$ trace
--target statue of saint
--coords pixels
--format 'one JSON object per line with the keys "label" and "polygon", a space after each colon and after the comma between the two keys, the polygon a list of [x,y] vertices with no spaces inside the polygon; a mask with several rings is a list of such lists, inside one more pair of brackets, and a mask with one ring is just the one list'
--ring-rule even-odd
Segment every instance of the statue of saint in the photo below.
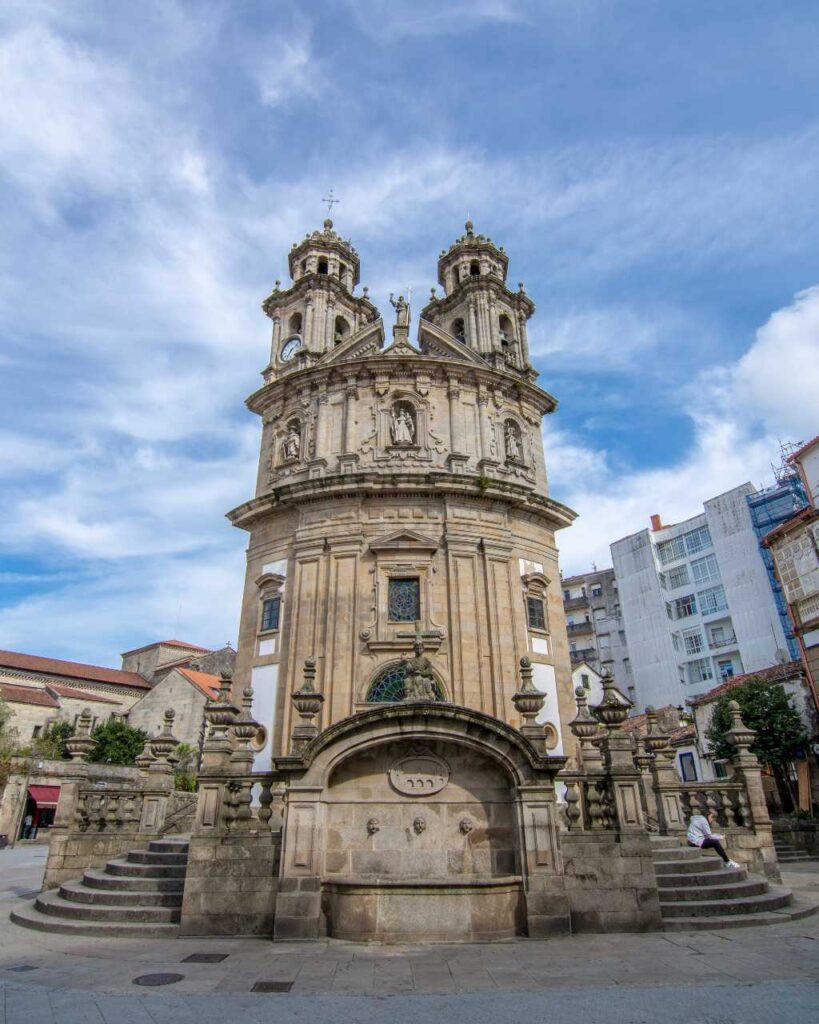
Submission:
{"label": "statue of saint", "polygon": [[438,698],[436,693],[431,662],[424,654],[424,647],[422,639],[416,639],[413,646],[414,656],[401,662],[405,670],[404,687],[404,701],[436,701]]}
{"label": "statue of saint", "polygon": [[409,445],[413,444],[415,437],[415,425],[412,417],[408,410],[402,406],[393,411],[391,425],[391,431],[393,443],[397,445]]}
{"label": "statue of saint", "polygon": [[390,297],[390,301],[396,311],[396,325],[405,327],[409,325],[409,306],[403,295],[399,295],[397,302],[391,292]]}
{"label": "statue of saint", "polygon": [[298,459],[300,450],[300,437],[298,431],[295,427],[291,427],[289,430],[282,443],[283,456],[287,460]]}
{"label": "statue of saint", "polygon": [[510,461],[520,461],[521,453],[521,448],[519,439],[515,427],[511,424],[507,424],[505,430],[504,436],[505,440],[506,458]]}

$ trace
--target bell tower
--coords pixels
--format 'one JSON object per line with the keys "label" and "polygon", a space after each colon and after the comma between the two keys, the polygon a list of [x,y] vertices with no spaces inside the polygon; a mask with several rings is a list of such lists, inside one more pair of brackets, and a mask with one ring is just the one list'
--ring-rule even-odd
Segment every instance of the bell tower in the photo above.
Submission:
{"label": "bell tower", "polygon": [[433,288],[431,300],[420,315],[465,345],[497,369],[517,371],[529,379],[534,379],[536,374],[530,365],[526,325],[536,308],[520,284],[517,292],[510,291],[506,284],[508,258],[502,246],[498,248],[489,237],[474,233],[473,223],[467,220],[464,234],[440,254],[438,261],[438,280],[445,293],[440,299]]}
{"label": "bell tower", "polygon": [[278,280],[272,293],[262,302],[262,309],[273,322],[270,362],[264,373],[266,381],[277,378],[293,370],[307,368],[323,355],[356,334],[364,327],[379,319],[378,311],[368,298],[366,287],[361,297],[353,295],[360,278],[360,264],[358,254],[349,241],[343,239],[334,231],[332,219],[326,218],[321,231],[315,230],[291,248],[288,257],[289,271],[293,284],[283,291]]}

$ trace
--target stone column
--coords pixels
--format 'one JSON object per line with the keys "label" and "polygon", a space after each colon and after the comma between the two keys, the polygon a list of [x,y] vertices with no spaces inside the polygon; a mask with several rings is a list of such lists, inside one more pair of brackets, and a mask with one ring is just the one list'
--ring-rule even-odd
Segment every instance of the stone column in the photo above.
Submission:
{"label": "stone column", "polygon": [[659,829],[664,834],[680,834],[686,830],[687,825],[680,792],[680,779],[674,763],[675,757],[674,752],[669,743],[669,737],[659,729],[656,711],[653,706],[647,706],[646,711],[648,730],[644,743],[646,751],[655,756],[650,769],[656,804]]}
{"label": "stone column", "polygon": [[339,458],[339,467],[342,473],[355,471],[359,456],[355,450],[356,445],[355,432],[355,404],[357,396],[357,385],[354,377],[349,377],[346,382],[345,393],[345,403],[343,433],[343,453]]}
{"label": "stone column", "polygon": [[530,364],[526,319],[525,315],[521,311],[517,316],[518,322],[518,326],[519,342],[523,367]]}
{"label": "stone column", "polygon": [[313,337],[314,305],[312,299],[307,299],[305,306],[305,312],[303,328],[303,341],[305,346],[312,347]]}
{"label": "stone column", "polygon": [[325,332],[324,347],[325,351],[330,351],[334,346],[334,331],[335,309],[335,302],[329,298],[326,305],[325,318]]}
{"label": "stone column", "polygon": [[281,339],[281,318],[278,314],[273,317],[273,325],[270,362],[273,363],[278,353]]}
{"label": "stone column", "polygon": [[481,350],[479,333],[478,332],[476,312],[474,299],[470,299],[468,306],[469,339],[473,348],[480,352]]}

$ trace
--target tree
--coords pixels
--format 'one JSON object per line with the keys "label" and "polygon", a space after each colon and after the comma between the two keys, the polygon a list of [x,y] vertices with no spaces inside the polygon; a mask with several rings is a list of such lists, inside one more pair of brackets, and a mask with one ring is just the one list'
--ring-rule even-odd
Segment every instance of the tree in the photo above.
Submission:
{"label": "tree", "polygon": [[744,724],[757,733],[750,749],[762,764],[772,770],[780,784],[784,786],[794,803],[788,767],[795,754],[807,741],[807,733],[801,717],[782,686],[757,677],[731,690],[716,701],[706,736],[716,759],[729,759],[734,751],[727,737],[731,724],[728,703],[733,700],[738,702]]}
{"label": "tree", "polygon": [[16,753],[18,741],[17,729],[10,724],[15,712],[0,694],[0,789],[6,784],[11,768],[11,758]]}
{"label": "tree", "polygon": [[89,757],[88,761],[124,765],[133,765],[138,754],[142,751],[147,734],[143,730],[132,728],[120,719],[114,719],[94,728],[91,735],[96,744]]}
{"label": "tree", "polygon": [[33,755],[45,759],[57,760],[70,758],[66,745],[66,740],[74,734],[74,728],[68,721],[60,720],[53,724],[47,732],[33,740],[31,746]]}
{"label": "tree", "polygon": [[176,759],[174,774],[174,789],[189,792],[195,792],[197,787],[196,767],[197,751],[190,745],[186,743],[179,743],[174,752]]}

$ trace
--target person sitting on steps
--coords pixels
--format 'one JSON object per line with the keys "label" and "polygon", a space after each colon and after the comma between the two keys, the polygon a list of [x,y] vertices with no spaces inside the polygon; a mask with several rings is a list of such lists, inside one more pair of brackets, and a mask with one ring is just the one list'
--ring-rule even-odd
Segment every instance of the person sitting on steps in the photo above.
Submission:
{"label": "person sitting on steps", "polygon": [[711,827],[717,823],[717,813],[712,811],[706,817],[700,814],[695,814],[690,818],[687,834],[688,845],[705,849],[714,849],[729,868],[740,868],[739,864],[729,858],[722,844],[723,836],[713,832]]}

